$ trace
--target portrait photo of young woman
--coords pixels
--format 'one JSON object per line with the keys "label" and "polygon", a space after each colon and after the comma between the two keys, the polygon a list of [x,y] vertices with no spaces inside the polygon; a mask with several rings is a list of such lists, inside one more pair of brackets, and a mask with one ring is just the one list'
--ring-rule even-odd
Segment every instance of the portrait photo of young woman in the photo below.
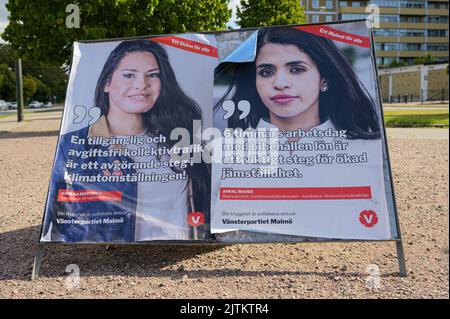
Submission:
{"label": "portrait photo of young woman", "polygon": [[235,112],[228,120],[228,128],[256,128],[267,122],[284,131],[294,131],[300,129],[306,131],[325,123],[339,130],[346,130],[349,139],[380,139],[380,127],[373,101],[364,86],[358,78],[349,62],[331,40],[291,27],[282,28],[262,29],[258,31],[258,36],[255,61],[250,63],[241,63],[231,66],[225,63],[215,73],[219,74],[234,66],[233,80],[227,91],[217,104],[216,109],[226,100],[232,100],[236,105],[242,100],[249,101],[251,107],[250,112],[245,118],[239,119],[240,112]]}
{"label": "portrait photo of young woman", "polygon": [[[202,121],[202,111],[197,102],[185,93],[179,84],[165,48],[160,44],[150,39],[121,41],[110,53],[105,62],[97,81],[93,105],[100,109],[100,116],[96,122],[78,130],[61,135],[55,159],[47,202],[42,240],[70,242],[122,242],[168,240],[193,240],[204,239],[208,237],[210,171],[208,166],[202,163],[188,164],[171,162],[170,151],[177,141],[170,139],[171,133],[175,128],[182,128],[192,133],[194,120]],[[97,138],[129,141],[130,137],[141,142],[106,145],[92,145],[87,141]],[[76,175],[99,177],[113,175],[118,178],[107,182],[100,181],[90,182],[70,181]],[[188,213],[195,211],[203,213],[205,222],[194,230],[188,223]],[[151,181],[122,181],[126,178],[138,174],[165,177]],[[86,200],[72,199],[70,194],[79,194],[84,191],[88,194],[101,194]],[[131,151],[146,150],[146,156],[125,156],[124,149]],[[94,154],[76,158],[71,154]],[[84,143],[74,143],[74,137],[79,140]],[[77,162],[75,167],[66,163]],[[108,156],[98,156],[102,152]],[[172,178],[180,175],[184,178]]]}
{"label": "portrait photo of young woman", "polygon": [[[254,57],[252,61],[225,61],[217,67],[215,80],[217,91],[222,93],[215,104],[215,126],[234,130],[276,132],[276,138],[264,142],[277,150],[271,161],[274,165],[267,165],[256,156],[245,162],[231,161],[227,158],[220,163],[213,163],[212,184],[212,232],[218,234],[237,229],[283,235],[293,235],[326,238],[365,238],[390,236],[390,221],[387,217],[387,208],[383,166],[382,123],[373,88],[368,90],[348,58],[333,40],[292,26],[258,29],[254,44]],[[266,224],[250,223],[237,227],[232,220],[228,226],[224,221],[223,211],[241,214],[264,212],[271,216],[278,216],[282,212],[292,217],[287,220],[288,225],[270,224],[270,218]],[[371,234],[359,224],[357,215],[365,209],[372,209],[383,215],[383,222],[374,227]],[[345,200],[354,195],[347,193],[363,185],[371,191],[370,195]],[[251,195],[239,201],[227,193],[231,189],[237,192],[262,193],[261,197]],[[239,106],[244,100],[249,106],[248,113],[237,107],[231,113],[229,105]],[[364,62],[371,66],[370,48],[364,48]],[[326,192],[340,192],[341,200],[327,200],[335,196]],[[244,42],[243,46],[252,52],[253,47]],[[316,193],[309,195],[304,194],[311,191]]]}

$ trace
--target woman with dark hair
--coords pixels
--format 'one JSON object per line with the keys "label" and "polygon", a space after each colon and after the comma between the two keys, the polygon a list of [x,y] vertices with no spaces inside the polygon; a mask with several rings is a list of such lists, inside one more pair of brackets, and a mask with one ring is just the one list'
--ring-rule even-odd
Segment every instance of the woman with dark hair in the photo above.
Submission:
{"label": "woman with dark hair", "polygon": [[[193,135],[193,120],[201,120],[202,116],[198,104],[184,93],[177,81],[166,51],[161,45],[151,40],[134,40],[121,42],[110,54],[98,79],[95,94],[95,106],[101,109],[101,116],[97,122],[78,131],[61,136],[55,162],[52,179],[47,204],[46,217],[54,220],[45,224],[43,238],[54,240],[77,242],[82,241],[104,242],[127,241],[205,239],[208,235],[210,171],[206,164],[192,164],[171,161],[171,149],[177,141],[170,140],[171,131],[177,128],[184,128]],[[96,166],[89,170],[80,171],[81,163],[75,167],[65,165],[70,159],[70,148],[80,151],[99,149],[109,153],[107,157],[92,157],[83,159],[84,162],[97,161]],[[71,182],[66,178],[77,174],[95,176],[115,176],[112,182]],[[98,137],[108,140],[121,140],[126,142],[106,146],[87,143],[73,143],[74,136],[82,140]],[[194,229],[188,225],[187,218],[190,211],[203,212],[206,223]],[[71,200],[70,196],[81,191],[100,192],[101,196],[85,202]],[[75,216],[76,225],[60,225],[57,214]],[[137,174],[152,176],[152,181],[141,181],[128,178]],[[139,155],[139,150],[145,149],[149,155],[125,156],[124,148]],[[133,136],[138,143],[127,143]],[[70,194],[69,198],[60,195],[62,191]],[[126,175],[128,180],[122,183]]]}
{"label": "woman with dark hair", "polygon": [[[256,128],[262,119],[267,120],[282,130],[308,130],[329,120],[336,130],[346,130],[348,139],[380,139],[380,129],[377,115],[372,100],[350,65],[331,40],[302,31],[293,27],[260,29],[258,35],[256,57],[253,63],[240,63],[235,65],[234,80],[227,92],[217,105],[221,105],[225,99],[230,99],[236,103],[242,100],[250,101],[251,109],[249,115],[243,119],[239,119],[239,112],[235,112],[228,121],[228,127]],[[224,62],[216,72],[219,77],[230,65]],[[230,98],[229,93],[234,88],[234,94]]]}
{"label": "woman with dark hair", "polygon": [[[215,107],[224,106],[224,110],[229,110],[229,105],[245,105],[240,101],[249,101],[250,109],[246,116],[238,106],[233,113],[227,112],[223,118],[228,123],[224,126],[233,129],[224,131],[224,137],[233,137],[247,148],[241,153],[234,150],[213,165],[212,190],[212,231],[219,241],[266,241],[275,240],[275,235],[288,235],[327,238],[374,238],[389,233],[383,174],[383,163],[380,124],[372,99],[354,72],[351,66],[331,40],[291,27],[277,27],[258,30],[254,62],[224,62],[216,69],[215,86],[218,90],[225,82],[228,88]],[[370,208],[382,217],[370,233],[358,223],[358,214]],[[255,216],[251,224],[237,223],[231,218],[225,219],[220,212],[230,212]],[[223,126],[221,113],[215,112],[215,126]],[[230,149],[227,144],[231,140],[224,138],[222,149]],[[290,216],[276,219],[271,216]],[[362,186],[363,192],[354,194]],[[251,47],[246,43],[244,49]]]}

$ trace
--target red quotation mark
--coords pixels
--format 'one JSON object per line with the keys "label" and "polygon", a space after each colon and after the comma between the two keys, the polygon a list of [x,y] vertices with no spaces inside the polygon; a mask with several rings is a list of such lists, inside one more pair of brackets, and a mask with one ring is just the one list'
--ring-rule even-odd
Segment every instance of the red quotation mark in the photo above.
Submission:
{"label": "red quotation mark", "polygon": [[188,221],[187,219],[188,224],[194,227],[197,227],[205,223],[205,221],[204,214],[201,212],[192,212],[188,214]]}
{"label": "red quotation mark", "polygon": [[376,213],[374,211],[370,210],[365,210],[361,212],[359,216],[359,220],[361,223],[363,225],[368,228],[370,228],[374,226],[378,223],[378,217]]}

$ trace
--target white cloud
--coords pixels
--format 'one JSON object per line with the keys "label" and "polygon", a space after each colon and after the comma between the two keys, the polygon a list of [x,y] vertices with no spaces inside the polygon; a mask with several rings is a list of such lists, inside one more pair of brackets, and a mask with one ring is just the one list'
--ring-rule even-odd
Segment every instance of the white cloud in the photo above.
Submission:
{"label": "white cloud", "polygon": [[[0,0],[0,35],[1,35],[8,24],[9,23],[8,19],[9,13],[6,8],[6,6],[7,0]],[[5,43],[5,42],[0,36],[0,43]]]}
{"label": "white cloud", "polygon": [[230,28],[236,29],[240,27],[236,24],[237,16],[236,17],[237,12],[236,8],[238,7],[241,8],[241,0],[231,0],[228,5],[228,9],[232,9],[232,16],[228,22],[226,23],[227,27],[232,27]]}

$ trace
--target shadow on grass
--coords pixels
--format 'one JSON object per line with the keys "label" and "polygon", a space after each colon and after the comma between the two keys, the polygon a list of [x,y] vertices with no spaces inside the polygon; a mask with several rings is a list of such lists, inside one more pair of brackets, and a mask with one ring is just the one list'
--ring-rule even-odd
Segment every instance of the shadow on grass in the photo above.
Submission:
{"label": "shadow on grass", "polygon": [[[198,270],[184,270],[175,265],[185,260],[191,259],[197,256],[223,249],[226,245],[115,245],[111,246],[90,244],[86,245],[49,244],[45,246],[45,251],[41,266],[39,278],[49,278],[67,276],[66,267],[71,264],[77,264],[80,268],[81,277],[106,276],[170,277],[179,279],[185,274],[192,278],[255,276],[273,276],[294,275],[327,277],[332,278],[336,276],[345,277],[357,277],[366,278],[368,273],[344,272],[339,271],[327,272],[318,272],[300,271],[294,268],[292,271],[267,269],[262,271],[242,270],[232,265],[234,261],[230,261],[230,266],[217,269],[202,269],[202,265],[198,264]],[[30,281],[33,261],[38,248],[38,241],[40,225],[0,234],[0,251],[2,258],[0,266],[0,281],[7,280],[19,280]],[[398,276],[398,273],[384,273],[382,277]]]}

